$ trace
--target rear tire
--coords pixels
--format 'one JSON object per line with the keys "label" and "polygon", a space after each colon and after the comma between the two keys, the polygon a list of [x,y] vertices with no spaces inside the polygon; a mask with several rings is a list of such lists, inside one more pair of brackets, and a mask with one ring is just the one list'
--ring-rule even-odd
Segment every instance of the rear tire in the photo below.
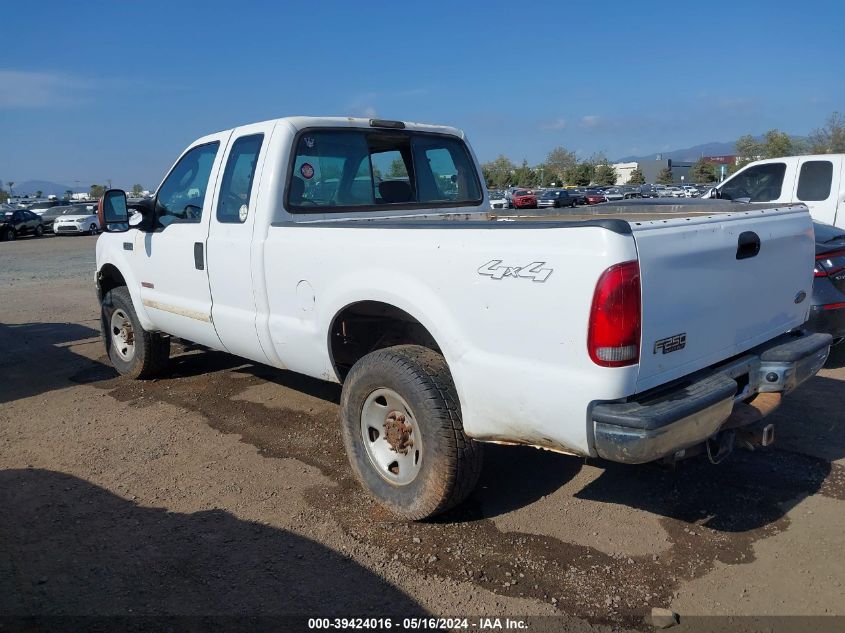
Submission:
{"label": "rear tire", "polygon": [[2,241],[14,241],[16,238],[16,233],[14,229],[9,228],[2,232]]}
{"label": "rear tire", "polygon": [[89,235],[97,235],[98,233],[98,229],[96,224],[92,223],[89,227]]}
{"label": "rear tire", "polygon": [[479,478],[482,464],[482,447],[464,433],[459,401],[447,364],[443,356],[427,348],[413,345],[402,345],[378,350],[363,357],[352,367],[344,383],[341,400],[342,431],[347,454],[356,478],[375,499],[399,518],[407,520],[423,520],[448,510],[461,502],[471,493]]}
{"label": "rear tire", "polygon": [[170,338],[159,333],[145,331],[139,321],[128,290],[125,286],[120,286],[106,293],[101,304],[101,333],[108,356],[115,369],[122,375],[137,379],[151,378],[161,374],[168,362],[170,350]]}

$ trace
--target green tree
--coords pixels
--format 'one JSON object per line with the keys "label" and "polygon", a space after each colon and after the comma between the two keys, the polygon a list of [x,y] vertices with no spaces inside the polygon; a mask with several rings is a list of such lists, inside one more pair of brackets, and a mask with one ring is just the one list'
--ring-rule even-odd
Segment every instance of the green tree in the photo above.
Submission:
{"label": "green tree", "polygon": [[750,135],[744,135],[737,140],[735,146],[736,155],[739,161],[745,161],[745,163],[759,159],[763,153],[762,145]]}
{"label": "green tree", "polygon": [[35,197],[37,198],[41,198],[43,195],[43,191],[41,190],[37,190],[35,193]]}
{"label": "green tree", "polygon": [[407,170],[404,161],[400,158],[396,158],[391,162],[388,173],[388,176],[392,178],[404,178],[408,177]]}
{"label": "green tree", "polygon": [[671,168],[667,167],[660,171],[656,179],[656,183],[661,184],[672,184],[674,181],[672,172]]}
{"label": "green tree", "polygon": [[143,186],[140,184],[133,184],[131,192],[133,197],[137,198],[141,196],[143,192]]}
{"label": "green tree", "polygon": [[772,129],[765,133],[762,149],[762,154],[764,158],[776,158],[796,155],[801,153],[803,149],[799,143],[795,141],[787,134],[776,129]]}
{"label": "green tree", "polygon": [[565,180],[567,184],[579,186],[587,186],[592,182],[595,170],[595,166],[588,162],[580,162],[572,167],[565,176]]}
{"label": "green tree", "polygon": [[645,178],[643,172],[639,168],[635,168],[631,173],[627,184],[634,185],[640,185],[645,184]]}
{"label": "green tree", "polygon": [[706,183],[715,182],[718,178],[717,170],[714,165],[702,157],[690,168],[688,177],[691,182]]}
{"label": "green tree", "polygon": [[544,165],[549,172],[550,176],[549,182],[554,181],[563,181],[567,172],[577,164],[577,158],[574,152],[568,150],[559,146],[551,150],[547,156]]}
{"label": "green tree", "polygon": [[514,181],[517,186],[524,187],[531,187],[536,185],[537,175],[529,165],[525,158],[520,166],[514,172]]}
{"label": "green tree", "polygon": [[495,160],[482,164],[482,171],[486,182],[488,186],[498,189],[503,189],[512,184],[513,173],[515,169],[513,162],[503,155],[499,155]]}
{"label": "green tree", "polygon": [[845,116],[839,112],[833,112],[829,117],[824,127],[814,130],[809,137],[810,153],[816,154],[833,153],[845,153]]}
{"label": "green tree", "polygon": [[600,164],[595,167],[594,178],[595,183],[601,186],[608,186],[615,185],[617,180],[617,174],[616,170],[613,166],[606,164]]}
{"label": "green tree", "polygon": [[106,190],[106,186],[96,184],[92,184],[90,188],[89,193],[89,197],[93,199],[97,199],[101,198]]}
{"label": "green tree", "polygon": [[73,195],[73,191],[71,189],[67,189],[66,191],[65,189],[64,195],[65,199],[71,199]]}

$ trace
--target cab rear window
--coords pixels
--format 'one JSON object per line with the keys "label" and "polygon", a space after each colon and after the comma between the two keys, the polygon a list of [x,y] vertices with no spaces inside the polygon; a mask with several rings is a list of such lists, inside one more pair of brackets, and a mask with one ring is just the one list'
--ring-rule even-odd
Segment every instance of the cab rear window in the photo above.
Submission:
{"label": "cab rear window", "polygon": [[288,183],[287,208],[294,213],[377,210],[399,207],[438,207],[478,205],[483,199],[474,164],[464,142],[455,136],[388,130],[320,130],[300,132],[295,143],[295,154]]}

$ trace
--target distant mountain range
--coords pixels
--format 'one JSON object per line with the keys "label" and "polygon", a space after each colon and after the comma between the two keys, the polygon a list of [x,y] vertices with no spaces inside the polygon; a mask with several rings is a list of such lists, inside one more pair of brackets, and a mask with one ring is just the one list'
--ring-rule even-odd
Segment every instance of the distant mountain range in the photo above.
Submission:
{"label": "distant mountain range", "polygon": [[[43,196],[55,195],[60,197],[65,195],[66,191],[70,190],[75,193],[79,193],[88,192],[90,188],[86,186],[74,187],[69,186],[49,181],[37,180],[29,180],[31,181],[17,182],[13,185],[13,192],[15,196],[33,195],[40,190]],[[8,183],[4,182],[4,189],[8,190]]]}
{"label": "distant mountain range", "polygon": [[736,152],[735,142],[710,142],[683,149],[672,150],[637,156],[626,156],[621,158],[616,162],[636,162],[654,160],[660,157],[664,159],[670,159],[674,161],[687,162],[694,162],[703,156],[713,156],[732,155]]}
{"label": "distant mountain range", "polygon": [[[659,156],[664,159],[669,159],[680,162],[694,162],[703,156],[717,156],[734,155],[736,151],[736,141],[730,142],[710,142],[683,149],[672,150],[637,156],[628,156],[620,158],[615,162],[636,162],[654,160]],[[795,136],[791,136],[792,139],[799,142],[807,141],[807,137]],[[755,137],[755,141],[763,141],[763,135]]]}

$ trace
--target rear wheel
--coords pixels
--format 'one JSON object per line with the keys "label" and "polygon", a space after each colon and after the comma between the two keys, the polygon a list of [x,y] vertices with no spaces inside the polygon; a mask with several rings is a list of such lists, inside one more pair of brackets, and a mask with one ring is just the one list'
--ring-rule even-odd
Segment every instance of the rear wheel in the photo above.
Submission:
{"label": "rear wheel", "polygon": [[2,241],[12,241],[16,239],[16,231],[12,228],[8,228],[3,231],[2,236]]}
{"label": "rear wheel", "polygon": [[89,226],[89,235],[97,235],[98,231],[97,225],[93,223]]}
{"label": "rear wheel", "polygon": [[106,293],[101,303],[101,332],[107,353],[114,367],[120,374],[139,379],[150,378],[160,374],[165,367],[169,358],[170,346],[170,338],[157,333],[144,330],[139,321],[128,290],[124,285]]}
{"label": "rear wheel", "polygon": [[482,447],[464,433],[457,394],[443,355],[421,346],[403,345],[375,351],[363,357],[352,367],[344,383],[341,402],[343,439],[354,474],[365,489],[396,516],[408,520],[422,520],[443,512],[463,501],[477,484],[482,464]]}

